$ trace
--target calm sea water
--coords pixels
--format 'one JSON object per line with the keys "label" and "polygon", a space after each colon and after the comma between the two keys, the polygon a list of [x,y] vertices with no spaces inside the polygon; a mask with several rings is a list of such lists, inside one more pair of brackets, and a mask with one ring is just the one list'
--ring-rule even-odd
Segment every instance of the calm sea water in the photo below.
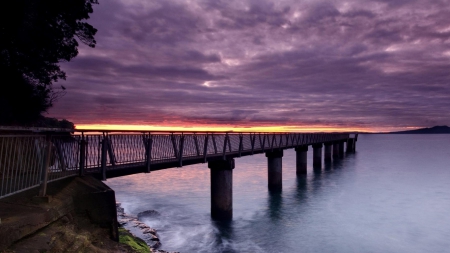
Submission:
{"label": "calm sea water", "polygon": [[342,160],[323,166],[321,173],[314,173],[312,167],[312,149],[308,153],[308,176],[298,178],[295,174],[295,151],[286,149],[283,159],[283,189],[281,193],[270,193],[267,189],[267,158],[262,154],[236,159],[236,167],[233,172],[233,222],[219,223],[210,220],[210,181],[207,163],[107,180],[107,184],[116,191],[116,200],[121,202],[127,213],[134,214],[147,210],[155,210],[162,214],[157,217],[149,218],[143,221],[158,230],[162,244],[162,249],[185,252],[394,252],[450,252],[450,135],[360,135],[356,147],[356,153],[348,155]]}

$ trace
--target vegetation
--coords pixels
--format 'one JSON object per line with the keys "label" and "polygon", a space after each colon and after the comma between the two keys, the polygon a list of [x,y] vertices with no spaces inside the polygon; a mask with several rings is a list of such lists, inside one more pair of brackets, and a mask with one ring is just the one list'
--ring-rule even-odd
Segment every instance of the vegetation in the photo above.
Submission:
{"label": "vegetation", "polygon": [[136,252],[141,253],[150,253],[152,252],[146,243],[141,239],[134,236],[128,231],[124,228],[119,228],[119,242],[127,245],[133,248]]}
{"label": "vegetation", "polygon": [[89,18],[89,14],[93,12],[92,5],[99,4],[97,0],[16,0],[12,1],[4,1],[0,10],[0,66],[0,75],[2,79],[0,86],[0,125],[28,125],[42,119],[41,114],[49,109],[58,98],[65,94],[65,87],[54,88],[53,83],[66,78],[65,72],[60,69],[59,63],[63,61],[69,61],[78,54],[78,40],[91,47],[95,47],[96,42],[94,38],[97,30],[87,23],[82,21]]}
{"label": "vegetation", "polygon": [[36,127],[56,128],[73,129],[75,129],[74,123],[71,122],[65,119],[59,120],[55,118],[44,117],[40,116],[35,122],[33,122],[31,126]]}

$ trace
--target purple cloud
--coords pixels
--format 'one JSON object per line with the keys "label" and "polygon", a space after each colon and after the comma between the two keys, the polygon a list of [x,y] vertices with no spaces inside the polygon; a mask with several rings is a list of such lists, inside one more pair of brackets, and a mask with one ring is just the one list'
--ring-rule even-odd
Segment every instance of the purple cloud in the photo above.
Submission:
{"label": "purple cloud", "polygon": [[449,125],[450,95],[450,8],[446,1],[429,0],[403,1],[248,1],[125,1],[102,1],[94,10],[90,23],[99,30],[96,49],[81,46],[79,56],[69,63],[61,63],[69,78],[61,84],[67,87],[67,94],[50,110],[50,116],[67,118],[77,123],[156,124],[176,122],[180,124],[283,125],[319,124],[331,126],[386,127]]}

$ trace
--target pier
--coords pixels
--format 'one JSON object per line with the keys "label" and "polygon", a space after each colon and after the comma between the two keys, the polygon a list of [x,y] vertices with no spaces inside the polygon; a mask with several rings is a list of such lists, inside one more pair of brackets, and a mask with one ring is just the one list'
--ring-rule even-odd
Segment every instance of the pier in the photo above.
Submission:
{"label": "pier", "polygon": [[234,160],[240,157],[264,153],[267,158],[268,187],[270,191],[277,191],[282,189],[282,164],[283,150],[294,148],[296,152],[296,172],[299,177],[307,173],[307,157],[308,147],[311,146],[313,151],[313,170],[320,170],[323,162],[327,163],[334,159],[342,159],[344,155],[344,146],[347,142],[347,152],[354,152],[358,134],[340,133],[245,133],[223,132],[173,132],[111,131],[87,130],[71,132],[37,129],[33,131],[4,129],[0,133],[0,199],[27,190],[36,188],[38,197],[47,198],[47,183],[70,177],[92,176],[100,180],[140,173],[149,173],[158,170],[180,167],[193,164],[206,163],[211,172],[211,215],[213,219],[222,220],[232,219],[233,169],[239,169],[239,164]]}

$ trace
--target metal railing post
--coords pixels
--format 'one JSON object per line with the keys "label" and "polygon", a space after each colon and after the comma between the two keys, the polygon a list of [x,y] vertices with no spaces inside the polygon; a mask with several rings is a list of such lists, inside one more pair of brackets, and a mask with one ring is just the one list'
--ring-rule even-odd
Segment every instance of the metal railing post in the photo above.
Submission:
{"label": "metal railing post", "polygon": [[239,134],[239,152],[238,150],[239,154],[239,157],[241,157],[241,153],[243,148],[243,138],[242,134]]}
{"label": "metal railing post", "polygon": [[85,172],[85,164],[86,146],[86,142],[84,138],[84,133],[82,133],[82,138],[80,142],[80,153],[79,170],[79,176],[84,176]]}
{"label": "metal railing post", "polygon": [[61,143],[57,141],[54,142],[54,143],[56,150],[58,154],[59,160],[59,166],[61,170],[61,171],[65,172],[66,170],[66,165],[65,160],[64,153],[62,149]]}
{"label": "metal railing post", "polygon": [[226,133],[225,138],[223,144],[224,144],[223,149],[223,160],[226,160],[226,149],[228,142],[228,137],[229,139],[228,133]]}
{"label": "metal railing post", "polygon": [[215,139],[215,135],[212,133],[211,135],[214,148],[215,152],[215,154],[219,153],[217,151],[217,147]]}
{"label": "metal railing post", "polygon": [[259,135],[260,146],[263,152],[265,151],[265,146],[266,134],[263,134],[263,140],[261,140],[261,132]]}
{"label": "metal railing post", "polygon": [[146,173],[150,173],[151,171],[151,154],[153,141],[151,135],[149,134],[146,145],[147,145],[146,152],[147,150],[146,157],[146,162],[147,164]]}
{"label": "metal railing post", "polygon": [[116,160],[113,148],[112,146],[112,142],[110,137],[108,136],[110,135],[106,135],[104,138],[106,139],[107,146],[107,150],[109,155],[111,165],[114,166],[116,165]]}
{"label": "metal railing post", "polygon": [[51,140],[51,136],[49,135],[46,136],[45,157],[44,155],[45,158],[41,173],[41,181],[39,193],[39,196],[42,197],[46,196],[47,187],[48,175],[49,168],[52,148]]}
{"label": "metal railing post", "polygon": [[174,134],[172,132],[171,136],[172,144],[175,158],[180,158],[178,157],[179,155],[179,154],[176,143],[176,138]]}
{"label": "metal railing post", "polygon": [[104,135],[101,144],[101,161],[102,179],[104,181],[106,181],[106,176],[107,158],[107,140],[105,136]]}
{"label": "metal railing post", "polygon": [[254,148],[255,144],[256,134],[255,135],[254,133],[252,138],[252,134],[250,134],[251,140],[251,153],[253,156],[254,152]]}
{"label": "metal railing post", "polygon": [[193,136],[196,150],[197,154],[197,156],[200,156],[200,151],[198,143],[197,135],[194,133]]}
{"label": "metal railing post", "polygon": [[204,161],[206,164],[207,160],[208,144],[208,138],[209,136],[207,132],[204,143]]}
{"label": "metal railing post", "polygon": [[184,140],[185,136],[182,134],[180,138],[179,156],[179,167],[182,167],[183,157],[184,144]]}
{"label": "metal railing post", "polygon": [[275,140],[275,134],[272,134],[272,140],[270,148],[271,146],[271,152],[273,152],[273,148]]}

